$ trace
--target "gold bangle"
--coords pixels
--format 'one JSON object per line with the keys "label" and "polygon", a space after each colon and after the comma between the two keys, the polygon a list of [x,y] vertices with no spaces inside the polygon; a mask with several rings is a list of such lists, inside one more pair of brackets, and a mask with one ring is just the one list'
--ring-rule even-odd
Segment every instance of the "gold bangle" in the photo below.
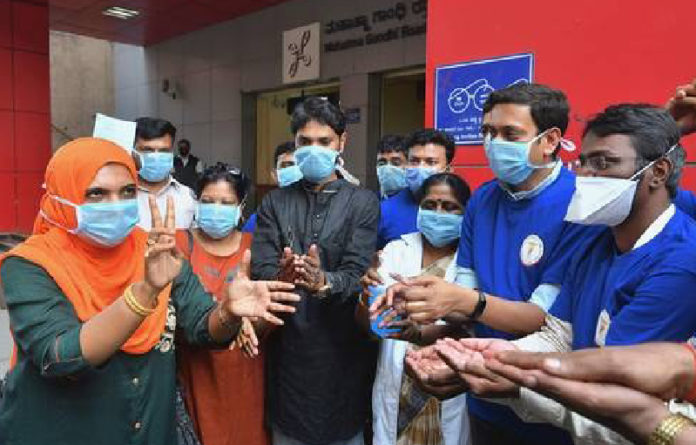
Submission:
{"label": "gold bangle", "polygon": [[142,317],[146,317],[152,314],[155,310],[154,308],[150,309],[143,306],[137,299],[133,293],[132,289],[134,285],[130,284],[126,289],[123,294],[124,300],[129,309],[136,314]]}
{"label": "gold bangle", "polygon": [[677,436],[682,430],[688,426],[693,425],[692,421],[686,417],[680,414],[675,414],[669,416],[660,422],[657,428],[651,434],[648,441],[648,445],[673,445]]}

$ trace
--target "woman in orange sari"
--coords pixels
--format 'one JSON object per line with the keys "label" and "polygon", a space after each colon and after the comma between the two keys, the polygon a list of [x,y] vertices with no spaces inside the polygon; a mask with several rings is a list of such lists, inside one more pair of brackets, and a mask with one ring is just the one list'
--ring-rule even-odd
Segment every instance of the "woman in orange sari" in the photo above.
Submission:
{"label": "woman in orange sari", "polygon": [[0,407],[0,443],[28,445],[39,444],[175,444],[175,361],[173,343],[175,330],[185,336],[188,343],[225,347],[239,330],[242,315],[283,324],[271,311],[294,312],[285,302],[299,300],[289,285],[276,282],[252,282],[248,277],[249,253],[245,253],[239,272],[219,304],[207,293],[175,247],[174,204],[169,200],[163,221],[155,203],[151,202],[153,228],[148,234],[137,229],[136,168],[129,154],[120,147],[103,139],[81,138],[62,146],[49,162],[45,177],[46,194],[42,198],[33,236],[1,258],[0,272],[16,346],[13,366]]}
{"label": "woman in orange sari", "polygon": [[[177,359],[179,379],[188,411],[199,439],[205,445],[266,445],[270,443],[264,427],[264,364],[262,355],[252,358],[245,357],[240,348],[217,350],[209,350],[183,344],[178,347]],[[235,278],[243,253],[251,246],[252,234],[240,232],[241,215],[250,185],[249,178],[238,169],[220,163],[205,170],[195,192],[199,201],[196,213],[196,228],[191,230],[186,238],[179,237],[180,250],[189,258],[194,272],[200,279],[205,289],[219,300],[224,299],[224,291]],[[245,321],[248,332],[253,333],[253,328]]]}

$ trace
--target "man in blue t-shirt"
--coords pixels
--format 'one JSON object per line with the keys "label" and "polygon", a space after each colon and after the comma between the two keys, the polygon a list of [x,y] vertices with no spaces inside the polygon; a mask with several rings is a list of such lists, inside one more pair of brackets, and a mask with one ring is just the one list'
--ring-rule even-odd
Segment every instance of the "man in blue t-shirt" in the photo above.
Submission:
{"label": "man in blue t-shirt", "polygon": [[389,134],[382,137],[377,146],[376,171],[379,183],[380,189],[379,193],[382,200],[388,199],[407,187],[406,178],[406,168],[408,160],[408,151],[405,145],[405,137],[398,135]]}
{"label": "man in blue t-shirt", "polygon": [[[546,313],[558,295],[565,271],[572,253],[591,240],[596,230],[563,222],[565,211],[575,190],[575,176],[563,166],[557,154],[561,148],[572,149],[572,144],[562,138],[568,123],[569,108],[565,95],[560,91],[538,84],[520,84],[492,92],[484,106],[482,131],[485,137],[484,147],[489,164],[497,179],[481,186],[469,201],[463,225],[457,261],[458,269],[457,284],[450,284],[434,277],[424,277],[413,280],[409,286],[393,286],[387,294],[406,300],[406,310],[414,321],[429,322],[458,313],[475,322],[475,334],[482,337],[514,338],[534,332],[542,326]],[[546,444],[571,443],[567,434],[559,428],[523,422],[508,408],[470,396],[468,403],[474,445],[494,443],[517,444]]]}
{"label": "man in blue t-shirt", "polygon": [[[477,353],[518,348],[531,351],[556,352],[613,345],[627,345],[653,341],[686,341],[696,333],[696,298],[692,297],[696,282],[696,223],[673,203],[685,158],[683,149],[679,144],[679,130],[673,119],[662,109],[653,106],[628,104],[609,107],[590,121],[585,129],[576,190],[567,211],[566,220],[582,225],[593,225],[602,229],[593,242],[577,250],[565,271],[562,289],[540,331],[512,343],[497,339],[462,340],[459,344],[466,352],[453,350],[450,345],[440,346],[438,351],[463,379],[480,378],[488,371]],[[526,420],[552,423],[569,430],[577,443],[626,443],[623,438],[599,425],[579,416],[531,391],[518,389],[510,382],[490,376],[476,384],[478,393],[487,397],[514,395],[507,403]]]}
{"label": "man in blue t-shirt", "polygon": [[[294,157],[295,145],[295,141],[288,141],[279,145],[275,148],[273,169],[271,171],[271,176],[275,184],[284,187],[289,185],[302,179],[302,174],[297,165]],[[256,225],[256,221],[257,213],[252,213],[241,230],[245,233],[254,233]]]}
{"label": "man in blue t-shirt", "polygon": [[418,205],[415,195],[424,181],[433,174],[449,171],[450,165],[453,159],[455,147],[454,140],[445,132],[433,129],[421,129],[412,133],[406,138],[405,145],[408,151],[408,163],[406,169],[406,183],[407,187],[389,198],[381,202],[381,217],[378,232],[377,248],[381,249],[389,242],[403,235],[417,231],[416,221],[418,210]]}

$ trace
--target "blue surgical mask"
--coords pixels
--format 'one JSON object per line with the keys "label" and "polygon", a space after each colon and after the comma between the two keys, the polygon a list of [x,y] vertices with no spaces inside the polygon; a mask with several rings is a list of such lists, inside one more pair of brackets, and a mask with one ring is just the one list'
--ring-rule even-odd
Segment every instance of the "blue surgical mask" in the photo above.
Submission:
{"label": "blue surgical mask", "polygon": [[406,182],[409,188],[414,195],[421,187],[424,181],[431,176],[437,173],[439,171],[433,167],[406,167]]}
{"label": "blue surgical mask", "polygon": [[334,171],[336,167],[336,160],[338,155],[337,151],[321,146],[305,146],[298,149],[295,153],[295,158],[304,178],[308,181],[313,183],[317,183],[329,177]]}
{"label": "blue surgical mask", "polygon": [[508,141],[497,139],[492,139],[488,135],[484,141],[484,145],[485,153],[488,159],[490,168],[498,179],[508,184],[517,185],[525,181],[532,173],[535,169],[542,168],[547,168],[555,164],[555,162],[542,165],[535,165],[530,162],[529,158],[531,147],[544,133],[542,133],[531,140],[522,142]]}
{"label": "blue surgical mask", "polygon": [[392,194],[403,189],[407,186],[405,169],[401,167],[397,167],[389,164],[385,164],[377,167],[377,174],[382,195],[385,196]]}
{"label": "blue surgical mask", "polygon": [[222,239],[231,233],[238,224],[241,214],[241,209],[239,205],[230,205],[211,203],[199,203],[197,209],[196,220],[200,228],[210,237],[216,239]]}
{"label": "blue surgical mask", "polygon": [[286,167],[277,169],[276,172],[278,183],[280,187],[285,187],[294,183],[302,179],[303,175],[298,165],[294,165]]}
{"label": "blue surgical mask", "polygon": [[417,228],[434,247],[442,247],[451,244],[460,238],[463,215],[433,211],[419,208],[417,219]]}
{"label": "blue surgical mask", "polygon": [[139,153],[141,161],[141,168],[139,171],[139,175],[145,180],[149,182],[158,182],[162,181],[168,177],[173,167],[173,152],[153,152],[151,153]]}
{"label": "blue surgical mask", "polygon": [[88,239],[94,243],[103,247],[113,247],[123,242],[130,234],[139,220],[138,203],[136,199],[129,199],[113,202],[76,204],[52,195],[53,199],[76,209],[77,225],[76,229],[69,229],[43,216],[54,224],[64,228],[69,232]]}

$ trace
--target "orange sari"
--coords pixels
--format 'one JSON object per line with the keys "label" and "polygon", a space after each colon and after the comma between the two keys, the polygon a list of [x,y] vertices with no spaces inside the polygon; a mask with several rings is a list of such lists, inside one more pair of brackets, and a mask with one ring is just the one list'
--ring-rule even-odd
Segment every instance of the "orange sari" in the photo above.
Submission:
{"label": "orange sari", "polygon": [[[181,384],[187,409],[195,426],[198,437],[204,445],[270,445],[270,440],[264,426],[264,360],[262,350],[259,357],[251,359],[243,355],[239,349],[208,350],[181,344],[177,346],[178,377]],[[179,249],[189,256],[193,270],[200,279],[205,288],[220,301],[226,285],[233,279],[244,251],[250,248],[252,239],[251,234],[243,234],[239,249],[234,255],[226,257],[215,256],[205,251],[195,240],[191,243],[184,237],[178,237]]]}

